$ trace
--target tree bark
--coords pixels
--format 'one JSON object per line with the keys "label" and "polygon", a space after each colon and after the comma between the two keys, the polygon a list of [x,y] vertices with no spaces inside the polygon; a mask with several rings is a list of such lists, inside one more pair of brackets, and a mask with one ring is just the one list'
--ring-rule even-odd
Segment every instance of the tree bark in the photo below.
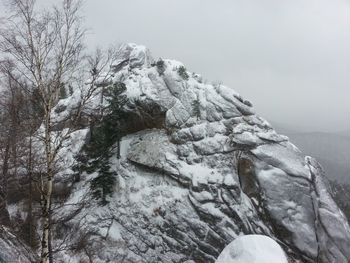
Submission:
{"label": "tree bark", "polygon": [[46,173],[47,182],[42,182],[43,187],[41,197],[42,195],[42,219],[43,223],[42,244],[41,259],[41,263],[48,263],[51,256],[50,249],[51,239],[51,207],[53,184],[53,180],[54,172],[53,167],[55,159],[55,156],[53,152],[52,138],[51,115],[51,101],[50,99],[47,105],[46,104],[44,125],[45,129],[45,136],[44,143],[45,141],[46,165]]}
{"label": "tree bark", "polygon": [[10,149],[10,139],[8,139],[6,143],[4,157],[3,161],[2,178],[2,187],[0,187],[0,224],[9,226],[10,224],[10,218],[9,214],[7,210],[7,201],[8,181],[8,169],[9,165]]}
{"label": "tree bark", "polygon": [[52,174],[51,177],[50,175],[46,184],[47,191],[48,192],[43,195],[42,206],[42,219],[43,223],[42,238],[41,245],[42,243],[41,259],[40,263],[48,263],[49,261],[50,254],[49,245],[51,243],[50,238],[51,236],[50,231],[51,233],[50,216],[51,199],[52,187]]}
{"label": "tree bark", "polygon": [[30,135],[29,142],[29,147],[28,166],[29,188],[28,191],[29,196],[28,213],[29,234],[29,245],[34,248],[34,239],[35,237],[33,235],[34,231],[33,226],[33,165],[32,146],[32,135]]}

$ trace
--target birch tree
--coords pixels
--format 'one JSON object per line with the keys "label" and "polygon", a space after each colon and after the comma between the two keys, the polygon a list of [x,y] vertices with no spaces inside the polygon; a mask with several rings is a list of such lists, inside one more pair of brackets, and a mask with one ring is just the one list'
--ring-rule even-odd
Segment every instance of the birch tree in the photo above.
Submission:
{"label": "birch tree", "polygon": [[[98,49],[93,56],[85,56],[84,39],[86,32],[83,26],[80,14],[81,4],[80,0],[62,0],[60,6],[55,6],[47,10],[38,10],[35,0],[8,0],[10,15],[0,29],[0,59],[11,62],[14,82],[16,80],[23,90],[31,94],[36,94],[37,104],[43,105],[40,113],[41,126],[35,134],[36,143],[39,140],[42,146],[44,168],[40,167],[43,176],[38,183],[38,188],[41,194],[41,219],[42,223],[41,240],[41,263],[52,261],[51,238],[52,195],[54,186],[54,179],[58,172],[59,152],[63,147],[64,143],[77,128],[83,117],[85,107],[93,96],[103,96],[103,88],[109,75],[108,72],[112,63],[118,55],[117,48],[110,48],[106,53]],[[78,103],[72,107],[66,119],[55,120],[52,113],[60,97],[62,87],[72,87],[81,91]],[[30,167],[32,171],[39,168]],[[101,116],[103,111],[97,110]]]}
{"label": "birch tree", "polygon": [[43,146],[44,172],[40,182],[42,231],[41,236],[41,263],[47,263],[52,256],[49,248],[51,243],[51,227],[50,222],[52,201],[53,183],[54,177],[57,172],[55,168],[58,158],[58,154],[65,139],[67,139],[74,129],[73,123],[80,117],[85,99],[81,101],[74,112],[74,116],[70,116],[70,128],[57,131],[53,130],[56,124],[52,117],[52,111],[58,101],[62,85],[78,83],[82,75],[81,68],[83,57],[85,31],[81,22],[80,12],[81,2],[77,0],[62,0],[60,6],[54,6],[49,10],[38,10],[34,0],[9,0],[8,5],[11,14],[6,23],[2,26],[0,34],[0,49],[3,57],[13,62],[15,70],[27,84],[23,89],[31,88],[36,92],[43,108],[42,122],[40,132],[37,136],[41,141]]}

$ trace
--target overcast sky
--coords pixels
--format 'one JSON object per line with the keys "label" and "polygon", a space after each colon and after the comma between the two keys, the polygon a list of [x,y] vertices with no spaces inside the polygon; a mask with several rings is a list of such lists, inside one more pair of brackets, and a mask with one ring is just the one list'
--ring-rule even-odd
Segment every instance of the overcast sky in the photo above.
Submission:
{"label": "overcast sky", "polygon": [[112,43],[131,42],[147,45],[155,58],[173,58],[183,62],[189,70],[202,74],[207,81],[220,81],[236,90],[244,97],[252,101],[258,113],[269,120],[285,124],[296,129],[327,131],[336,130],[350,130],[350,0],[210,0],[86,0],[84,7],[86,22],[91,31],[88,37],[89,45],[107,46]]}

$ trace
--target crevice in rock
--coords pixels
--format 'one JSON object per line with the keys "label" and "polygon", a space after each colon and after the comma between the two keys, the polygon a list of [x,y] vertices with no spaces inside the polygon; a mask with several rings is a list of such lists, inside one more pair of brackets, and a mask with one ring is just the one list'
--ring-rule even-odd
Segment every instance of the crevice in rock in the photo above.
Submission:
{"label": "crevice in rock", "polygon": [[[314,260],[307,256],[291,243],[286,244],[280,240],[281,234],[282,233],[284,234],[281,236],[290,236],[292,233],[286,233],[287,229],[281,225],[277,221],[270,217],[269,213],[266,208],[266,205],[262,197],[264,194],[259,182],[255,179],[253,188],[247,188],[246,184],[242,178],[242,172],[251,172],[243,176],[245,177],[249,176],[253,181],[255,177],[252,173],[253,171],[250,169],[244,169],[246,165],[245,162],[249,161],[252,166],[253,164],[249,157],[245,157],[241,159],[244,160],[243,167],[240,167],[240,157],[238,160],[238,167],[237,172],[240,179],[240,183],[243,193],[247,195],[251,199],[256,197],[260,205],[258,206],[253,202],[252,202],[256,210],[264,223],[268,222],[270,224],[271,230],[270,236],[275,236],[277,241],[282,245],[286,252],[293,262],[299,262],[296,260],[301,260],[307,262],[314,262]],[[260,159],[251,153],[253,157],[260,161],[265,162]],[[299,178],[304,179],[309,182],[306,178],[299,176],[294,176]],[[272,167],[281,169],[272,165],[271,165]],[[247,189],[253,191],[248,191],[246,194]]]}
{"label": "crevice in rock", "polygon": [[316,261],[319,262],[320,262],[320,250],[321,252],[320,246],[320,242],[318,234],[318,230],[320,226],[320,223],[318,209],[318,202],[317,197],[318,199],[318,194],[315,187],[315,174],[313,173],[309,163],[307,163],[311,175],[311,179],[312,183],[310,183],[310,196],[314,213],[315,218],[314,227],[315,234],[317,245],[317,256]]}

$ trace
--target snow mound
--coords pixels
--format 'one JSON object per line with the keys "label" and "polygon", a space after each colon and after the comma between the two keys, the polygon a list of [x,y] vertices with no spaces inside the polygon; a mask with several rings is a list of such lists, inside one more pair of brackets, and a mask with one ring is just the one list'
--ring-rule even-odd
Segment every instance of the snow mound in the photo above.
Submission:
{"label": "snow mound", "polygon": [[232,242],[227,246],[225,248],[219,256],[215,263],[288,263],[284,252],[280,246],[274,240],[267,236],[259,235],[248,235],[239,237]]}

